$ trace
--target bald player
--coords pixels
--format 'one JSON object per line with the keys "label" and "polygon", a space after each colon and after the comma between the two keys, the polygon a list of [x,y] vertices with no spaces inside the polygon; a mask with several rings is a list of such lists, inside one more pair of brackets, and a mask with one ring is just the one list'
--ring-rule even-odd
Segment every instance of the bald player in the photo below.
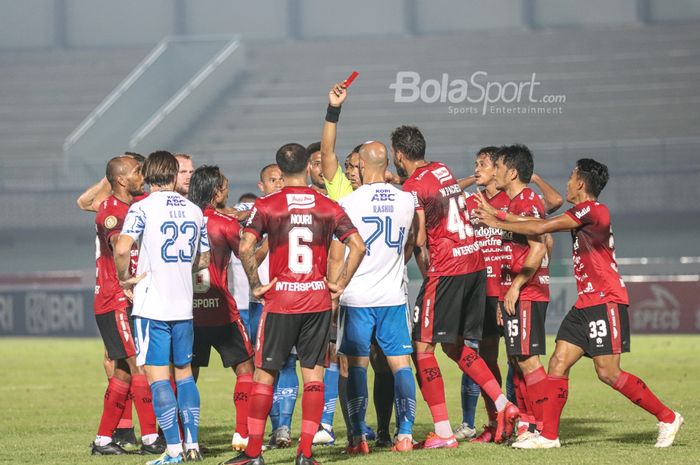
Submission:
{"label": "bald player", "polygon": [[[364,429],[366,407],[368,399],[367,378],[371,341],[373,337],[386,356],[394,379],[398,426],[398,435],[394,451],[412,451],[412,428],[415,416],[415,384],[410,365],[410,355],[412,351],[410,319],[405,289],[403,285],[406,259],[412,255],[404,252],[413,248],[413,224],[414,213],[412,196],[385,182],[385,174],[388,164],[387,149],[381,142],[368,142],[359,149],[359,178],[361,186],[339,202],[358,229],[367,249],[364,260],[340,299],[339,352],[347,356],[349,368],[348,387],[348,403],[353,439],[347,451],[352,454],[368,454],[369,448]],[[335,278],[344,259],[345,246],[331,248],[331,281]]]}

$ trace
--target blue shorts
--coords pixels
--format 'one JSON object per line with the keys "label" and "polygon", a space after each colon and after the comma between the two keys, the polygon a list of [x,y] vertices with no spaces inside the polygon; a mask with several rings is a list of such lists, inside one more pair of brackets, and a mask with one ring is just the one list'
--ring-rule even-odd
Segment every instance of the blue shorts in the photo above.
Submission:
{"label": "blue shorts", "polygon": [[166,366],[172,363],[179,368],[192,363],[194,334],[193,327],[193,320],[165,321],[154,320],[136,316],[134,320],[136,336],[137,365]]}
{"label": "blue shorts", "polygon": [[408,355],[412,353],[411,330],[411,318],[408,306],[404,305],[366,308],[350,307],[341,306],[340,312],[338,352],[348,356],[368,357],[370,353],[370,344],[375,341],[382,350],[386,356],[393,356]]}
{"label": "blue shorts", "polygon": [[[252,344],[254,348],[257,341],[257,334],[260,320],[263,310],[263,304],[259,302],[254,302],[250,301],[246,317],[248,318],[244,318],[244,323]],[[241,313],[242,318],[244,313]]]}

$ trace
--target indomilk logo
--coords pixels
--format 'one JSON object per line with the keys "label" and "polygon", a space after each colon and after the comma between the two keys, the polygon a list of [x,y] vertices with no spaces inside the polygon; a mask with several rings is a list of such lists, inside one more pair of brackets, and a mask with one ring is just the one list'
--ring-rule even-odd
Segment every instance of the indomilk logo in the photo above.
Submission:
{"label": "indomilk logo", "polygon": [[315,207],[315,199],[313,195],[303,194],[286,194],[286,197],[288,206],[288,210],[297,209],[311,209]]}

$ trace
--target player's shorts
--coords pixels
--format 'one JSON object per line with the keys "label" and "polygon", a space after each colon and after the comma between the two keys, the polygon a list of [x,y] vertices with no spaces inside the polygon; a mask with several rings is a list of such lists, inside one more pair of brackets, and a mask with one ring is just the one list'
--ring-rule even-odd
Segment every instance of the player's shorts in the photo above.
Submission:
{"label": "player's shorts", "polygon": [[484,316],[482,338],[495,337],[500,337],[504,335],[504,327],[497,324],[497,312],[499,312],[499,306],[498,297],[492,296],[487,296],[485,300],[485,312]]}
{"label": "player's shorts", "polygon": [[255,366],[268,370],[280,370],[284,365],[292,352],[292,348],[296,345],[297,355],[302,368],[313,368],[318,365],[328,366],[328,351],[332,314],[331,310],[321,312],[294,314],[285,314],[264,312],[260,320],[255,351]]}
{"label": "player's shorts", "polygon": [[546,336],[545,327],[546,311],[548,306],[548,302],[531,301],[519,300],[516,304],[516,311],[515,315],[509,315],[503,307],[503,302],[499,302],[504,325],[504,336],[506,344],[506,352],[508,356],[523,356],[544,355],[546,352]]}
{"label": "player's shorts", "polygon": [[480,271],[464,275],[450,276],[429,276],[423,281],[416,302],[414,313],[413,340],[428,343],[459,343],[463,339],[481,340],[485,303],[486,270]]}
{"label": "player's shorts", "polygon": [[[245,327],[247,332],[250,336],[252,341],[252,345],[255,346],[257,340],[258,328],[261,316],[263,312],[263,304],[260,302],[256,302],[250,301],[247,313],[247,317],[244,321]],[[243,313],[240,315],[243,316]]]}
{"label": "player's shorts", "polygon": [[237,365],[249,359],[253,356],[253,348],[241,318],[235,322],[227,325],[207,327],[194,327],[193,357],[192,362],[193,366],[205,367],[209,366],[210,352],[213,346],[219,354],[221,358],[223,366],[227,368]]}
{"label": "player's shorts", "polygon": [[376,342],[386,356],[393,356],[408,355],[412,353],[410,314],[407,305],[402,305],[364,308],[340,306],[340,325],[338,331],[340,335],[339,348],[339,353],[349,356],[366,357],[370,356],[370,345]]}
{"label": "player's shorts", "polygon": [[567,314],[561,324],[556,339],[566,341],[581,348],[588,357],[603,355],[619,354],[630,351],[630,329],[628,311],[628,306],[623,304],[609,303],[579,309],[574,306]]}
{"label": "player's shorts", "polygon": [[127,309],[121,309],[98,315],[95,315],[97,325],[107,351],[108,357],[112,360],[122,360],[136,355],[136,351],[131,324],[127,313]]}
{"label": "player's shorts", "polygon": [[135,316],[134,321],[136,332],[137,365],[167,366],[171,363],[178,367],[186,366],[192,362],[193,350],[193,320],[166,321],[154,320]]}

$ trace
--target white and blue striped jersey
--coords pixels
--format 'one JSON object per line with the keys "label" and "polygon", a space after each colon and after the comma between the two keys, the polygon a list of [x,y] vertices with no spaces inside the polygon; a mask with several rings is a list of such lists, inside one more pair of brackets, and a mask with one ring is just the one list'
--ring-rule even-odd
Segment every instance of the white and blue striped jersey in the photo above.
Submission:
{"label": "white and blue striped jersey", "polygon": [[363,185],[351,194],[343,198],[339,202],[355,225],[366,246],[366,255],[340,299],[340,305],[354,307],[401,306],[406,303],[406,295],[403,283],[405,274],[404,249],[413,220],[414,210],[414,201],[411,194],[400,190],[388,183],[372,183]]}
{"label": "white and blue striped jersey", "polygon": [[193,293],[192,264],[198,253],[203,253],[209,250],[205,219],[200,208],[176,192],[170,191],[157,191],[140,201],[132,204],[127,214],[122,232],[140,243],[137,275],[147,273],[146,277],[137,284],[134,289],[133,315],[161,321],[171,321],[193,319],[192,309]]}

